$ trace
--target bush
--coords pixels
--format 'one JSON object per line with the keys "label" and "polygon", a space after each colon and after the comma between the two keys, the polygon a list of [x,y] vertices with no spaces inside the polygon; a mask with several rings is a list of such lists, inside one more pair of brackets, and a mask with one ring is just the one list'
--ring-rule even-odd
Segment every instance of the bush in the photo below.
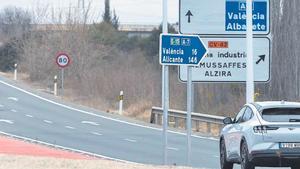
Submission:
{"label": "bush", "polygon": [[14,64],[17,63],[17,62],[19,58],[19,54],[16,45],[12,42],[8,43],[7,43],[0,47],[0,70],[6,72],[14,69]]}

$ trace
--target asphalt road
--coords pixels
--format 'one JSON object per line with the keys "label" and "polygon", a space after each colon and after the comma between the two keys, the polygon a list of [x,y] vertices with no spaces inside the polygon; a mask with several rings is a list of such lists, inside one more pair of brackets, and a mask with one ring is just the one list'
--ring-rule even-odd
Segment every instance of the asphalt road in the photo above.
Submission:
{"label": "asphalt road", "polygon": [[[160,128],[147,126],[149,124],[138,122],[133,122],[130,120],[125,120],[121,117],[112,117],[108,114],[79,106],[61,103],[62,101],[53,97],[48,96],[42,93],[38,93],[30,89],[23,89],[10,80],[0,77],[0,132],[16,136],[39,141],[61,147],[89,153],[114,159],[147,164],[163,164],[163,155],[162,132]],[[192,136],[192,157],[191,162],[193,167],[213,169],[219,169],[219,157],[218,140],[211,138],[206,138],[198,136]],[[186,165],[186,137],[184,134],[175,132],[168,132],[168,164],[173,165]],[[241,167],[237,165],[233,168],[237,169]]]}
{"label": "asphalt road", "polygon": [[[74,106],[70,107],[47,99],[42,98],[16,87],[12,86],[10,81],[0,76],[0,131],[11,134],[69,148],[88,152],[112,158],[134,162],[149,164],[163,164],[163,154],[162,133],[161,129],[143,126],[147,124],[138,124],[121,120],[117,120],[102,112],[92,112],[81,107],[77,110]],[[192,137],[192,166],[196,167],[217,169],[219,168],[218,141],[208,138]],[[169,142],[168,151],[168,164],[186,165],[186,137],[178,133],[168,133]]]}

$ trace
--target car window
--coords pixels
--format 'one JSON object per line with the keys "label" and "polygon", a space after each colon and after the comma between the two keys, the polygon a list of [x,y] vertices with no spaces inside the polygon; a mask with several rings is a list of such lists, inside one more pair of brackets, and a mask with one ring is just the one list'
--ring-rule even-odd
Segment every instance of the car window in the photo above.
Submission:
{"label": "car window", "polygon": [[243,116],[242,121],[243,122],[245,122],[249,120],[253,117],[253,112],[251,108],[249,107],[247,107]]}
{"label": "car window", "polygon": [[245,111],[246,107],[243,107],[236,116],[234,122],[236,123],[240,123],[242,120],[243,115]]}
{"label": "car window", "polygon": [[267,121],[272,122],[300,122],[300,108],[272,108],[268,109],[264,109],[262,113],[262,118]]}

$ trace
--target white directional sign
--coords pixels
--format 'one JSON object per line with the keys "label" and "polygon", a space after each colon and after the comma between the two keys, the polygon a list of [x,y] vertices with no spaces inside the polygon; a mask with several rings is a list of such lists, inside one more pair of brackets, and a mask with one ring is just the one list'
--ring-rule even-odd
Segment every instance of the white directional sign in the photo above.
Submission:
{"label": "white directional sign", "polygon": [[[198,67],[193,68],[192,73],[193,74],[192,81],[197,82],[246,82],[246,77],[247,65],[246,42],[245,38],[229,38],[225,37],[221,38],[213,37],[215,38],[202,38],[203,42],[207,46],[209,51],[206,57],[202,61]],[[267,82],[270,77],[270,40],[267,38],[253,38],[254,58],[254,81],[259,82]],[[179,79],[182,81],[187,81],[187,66],[180,66],[179,75]]]}
{"label": "white directional sign", "polygon": [[[179,27],[180,33],[185,34],[216,35],[214,34],[223,35],[227,35],[246,34],[246,0],[180,0],[179,8],[180,12],[179,20]],[[269,34],[270,21],[269,6],[269,0],[253,0],[253,33],[263,35]]]}

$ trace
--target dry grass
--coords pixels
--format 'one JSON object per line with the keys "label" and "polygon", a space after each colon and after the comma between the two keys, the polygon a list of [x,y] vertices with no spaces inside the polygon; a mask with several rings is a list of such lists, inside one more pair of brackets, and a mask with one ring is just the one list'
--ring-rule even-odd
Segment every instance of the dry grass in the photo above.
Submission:
{"label": "dry grass", "polygon": [[187,167],[173,166],[155,166],[151,165],[133,164],[124,163],[108,160],[72,160],[62,159],[50,158],[38,157],[16,156],[4,155],[0,155],[0,169],[124,169],[122,168],[131,169],[192,169]]}

